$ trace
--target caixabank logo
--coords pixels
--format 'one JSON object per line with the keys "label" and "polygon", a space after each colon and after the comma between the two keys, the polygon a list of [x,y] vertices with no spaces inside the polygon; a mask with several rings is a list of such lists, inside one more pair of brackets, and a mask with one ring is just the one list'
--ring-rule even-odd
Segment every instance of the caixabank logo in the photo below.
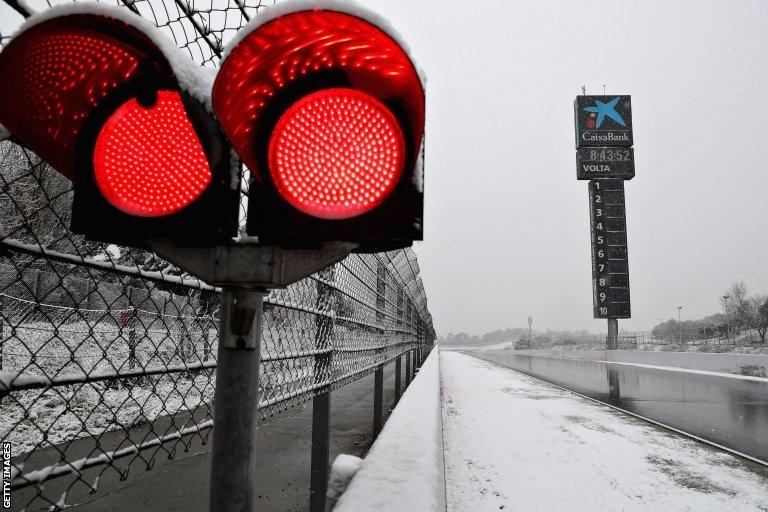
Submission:
{"label": "caixabank logo", "polygon": [[627,94],[617,96],[577,96],[575,103],[576,143],[576,147],[629,147],[633,146],[631,116],[631,97]]}

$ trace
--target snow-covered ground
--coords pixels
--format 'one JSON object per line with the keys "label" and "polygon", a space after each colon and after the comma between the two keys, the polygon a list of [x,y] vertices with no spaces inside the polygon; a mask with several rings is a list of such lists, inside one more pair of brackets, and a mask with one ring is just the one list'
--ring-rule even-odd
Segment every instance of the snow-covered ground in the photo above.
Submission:
{"label": "snow-covered ground", "polygon": [[647,423],[519,373],[459,353],[444,351],[440,353],[444,452],[447,500],[449,511],[515,510],[556,512],[561,511],[697,511],[701,510],[768,511],[768,470],[762,467]]}

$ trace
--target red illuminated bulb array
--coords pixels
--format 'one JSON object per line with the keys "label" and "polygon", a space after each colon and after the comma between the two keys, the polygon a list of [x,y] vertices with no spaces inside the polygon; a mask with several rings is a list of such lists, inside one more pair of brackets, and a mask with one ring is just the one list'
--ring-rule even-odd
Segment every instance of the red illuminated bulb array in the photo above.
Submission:
{"label": "red illuminated bulb array", "polygon": [[360,215],[378,206],[395,188],[402,172],[405,155],[405,140],[397,119],[381,102],[369,95],[352,89],[336,88],[323,90],[305,96],[288,108],[278,122],[269,143],[269,169],[274,183],[282,197],[290,204],[305,213],[325,219],[343,219]]}
{"label": "red illuminated bulb array", "polygon": [[212,174],[205,152],[186,113],[178,91],[159,91],[154,106],[144,107],[134,98],[119,107],[105,122],[96,141],[93,158],[95,182],[102,194],[113,206],[128,214],[146,217],[156,217],[178,212],[196,200],[211,182]]}

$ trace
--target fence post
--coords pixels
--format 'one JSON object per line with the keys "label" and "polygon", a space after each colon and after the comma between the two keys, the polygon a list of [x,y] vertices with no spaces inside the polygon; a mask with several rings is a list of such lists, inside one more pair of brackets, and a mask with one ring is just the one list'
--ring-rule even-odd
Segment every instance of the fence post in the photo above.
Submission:
{"label": "fence post", "polygon": [[182,346],[182,360],[184,364],[186,364],[194,359],[195,352],[195,347],[190,328],[190,324],[185,317],[184,312],[184,307],[180,308],[177,307],[179,317],[178,321],[180,325]]}
{"label": "fence post", "polygon": [[382,427],[383,394],[383,365],[379,365],[375,371],[374,396],[374,409],[373,428],[374,438],[378,436]]}
{"label": "fence post", "polygon": [[[313,399],[313,405],[311,458],[310,501],[310,512],[324,512],[329,474],[328,473],[330,434],[331,387],[329,383],[318,390]],[[322,315],[316,315],[315,350],[322,350],[331,348],[331,343],[334,318]],[[332,376],[332,351],[324,354],[317,354],[314,358],[314,383],[318,384],[330,381]],[[316,308],[321,311],[333,311],[333,288],[321,281],[317,281],[317,293]],[[333,281],[335,276],[335,269],[333,266],[321,271],[320,277],[329,281]]]}
{"label": "fence post", "polygon": [[198,316],[198,323],[202,332],[203,344],[203,362],[208,361],[211,357],[210,326],[215,324],[213,316],[215,309],[212,298],[208,293],[209,292],[201,291],[199,300],[201,308],[201,315]]}
{"label": "fence post", "polygon": [[209,332],[209,327],[207,317],[207,310],[206,312],[206,316],[203,316],[202,319],[198,318],[197,321],[201,329],[201,333],[203,341],[203,354],[202,361],[205,362],[209,360],[211,351],[210,349]]}
{"label": "fence post", "polygon": [[401,356],[397,356],[395,363],[395,395],[394,404],[396,405],[399,401],[401,394]]}
{"label": "fence post", "polygon": [[411,350],[409,349],[406,353],[405,385],[406,389],[409,385],[411,380],[412,375],[411,372]]}
{"label": "fence post", "polygon": [[136,351],[137,344],[136,339],[136,325],[138,309],[136,306],[133,306],[130,313],[129,326],[129,368],[132,369],[136,368],[137,364]]}
{"label": "fence post", "polygon": [[211,512],[254,511],[256,504],[255,484],[256,480],[256,436],[258,421],[260,392],[259,387],[260,354],[264,290],[254,289],[223,288],[222,300],[214,408],[215,427],[213,431],[211,474],[209,503]]}

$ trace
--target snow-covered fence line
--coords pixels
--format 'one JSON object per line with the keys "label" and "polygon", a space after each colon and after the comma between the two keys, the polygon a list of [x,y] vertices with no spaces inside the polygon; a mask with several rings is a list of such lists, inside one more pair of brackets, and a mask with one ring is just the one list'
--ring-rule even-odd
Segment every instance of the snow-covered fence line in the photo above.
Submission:
{"label": "snow-covered fence line", "polygon": [[[106,467],[114,467],[127,476],[130,466],[141,460],[149,464],[160,452],[172,457],[179,447],[187,448],[195,438],[208,439],[215,379],[219,292],[184,281],[141,278],[89,267],[91,260],[81,256],[83,265],[49,259],[44,250],[29,258],[30,251],[13,251],[19,244],[7,239],[0,243],[6,251],[0,286],[0,351],[2,355],[0,437],[13,443],[15,493],[32,503],[59,504],[60,496],[47,496],[43,483],[52,478],[83,482],[93,488]],[[355,255],[313,277],[269,295],[265,305],[260,407],[265,418],[311,398],[320,390],[337,387],[373,371],[401,355],[432,342],[434,335],[425,301],[416,302],[408,291],[410,282],[421,288],[412,251],[399,251],[377,255]],[[97,448],[109,434],[125,447],[115,452],[100,447],[85,462],[75,456],[78,440],[95,440]],[[99,294],[108,308],[81,307],[71,298],[85,280],[88,294]],[[140,426],[150,429],[141,442],[131,437],[131,430]],[[36,452],[47,448],[51,455],[42,468]],[[154,428],[155,422],[169,419],[173,428]],[[316,348],[320,335],[329,338],[328,348]],[[7,292],[26,290],[23,298]],[[81,304],[96,302],[85,295]],[[38,269],[30,279],[28,269]],[[23,286],[34,280],[35,286]]]}
{"label": "snow-covered fence line", "polygon": [[[543,333],[544,334],[533,334],[531,341],[525,336],[521,337],[517,342],[506,344],[507,349],[526,350],[600,350],[605,348],[607,340],[607,334],[568,335]],[[647,337],[651,334],[644,331],[633,332],[621,331],[616,341],[619,349],[630,350],[641,349],[646,343]]]}
{"label": "snow-covered fence line", "polygon": [[[13,442],[12,464],[14,507],[30,509],[43,508],[59,509],[105,487],[105,472],[127,478],[131,468],[149,469],[158,456],[172,457],[195,442],[208,442],[213,423],[211,401],[215,390],[220,291],[185,274],[148,251],[87,240],[69,231],[73,185],[24,147],[7,140],[0,142],[0,259],[0,439]],[[409,249],[373,255],[355,255],[307,279],[268,295],[264,309],[260,410],[266,418],[361,377],[402,356],[428,352],[435,336],[415,253]],[[263,7],[261,0],[226,0],[205,3],[152,0],[109,0],[156,24],[179,48],[201,66],[217,67],[223,45]],[[6,8],[6,21],[0,29],[0,51],[24,19]],[[49,0],[26,0],[23,11],[41,11],[52,4]],[[243,198],[247,195],[248,170],[242,169]]]}

